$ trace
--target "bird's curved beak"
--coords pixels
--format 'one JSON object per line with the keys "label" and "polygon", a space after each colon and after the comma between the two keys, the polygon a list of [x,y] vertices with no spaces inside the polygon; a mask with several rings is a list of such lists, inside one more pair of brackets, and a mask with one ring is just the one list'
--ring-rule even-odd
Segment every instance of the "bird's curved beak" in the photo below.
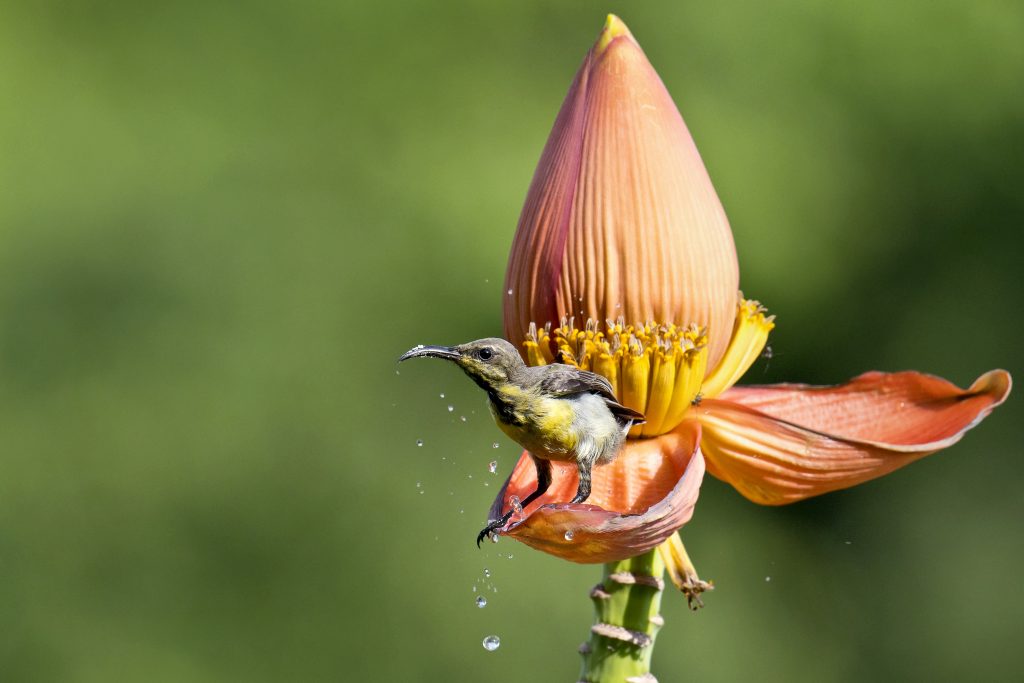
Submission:
{"label": "bird's curved beak", "polygon": [[461,357],[455,348],[442,346],[418,345],[404,354],[399,358],[399,362],[418,357],[431,357],[449,360],[455,360]]}

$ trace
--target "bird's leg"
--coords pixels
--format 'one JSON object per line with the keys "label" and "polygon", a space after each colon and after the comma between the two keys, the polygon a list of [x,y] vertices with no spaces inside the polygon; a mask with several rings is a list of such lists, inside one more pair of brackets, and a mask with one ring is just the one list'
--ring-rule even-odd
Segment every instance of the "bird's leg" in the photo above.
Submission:
{"label": "bird's leg", "polygon": [[570,504],[579,504],[584,502],[589,498],[591,491],[591,481],[593,462],[583,459],[578,459],[577,464],[579,475],[579,483],[576,495],[570,502]]}
{"label": "bird's leg", "polygon": [[[544,459],[538,458],[530,454],[537,473],[537,488],[523,500],[520,501],[519,510],[523,509],[547,491],[551,483],[551,469],[550,462]],[[477,536],[477,546],[479,547],[483,539],[496,529],[503,527],[517,510],[513,508],[500,519],[489,523]]]}

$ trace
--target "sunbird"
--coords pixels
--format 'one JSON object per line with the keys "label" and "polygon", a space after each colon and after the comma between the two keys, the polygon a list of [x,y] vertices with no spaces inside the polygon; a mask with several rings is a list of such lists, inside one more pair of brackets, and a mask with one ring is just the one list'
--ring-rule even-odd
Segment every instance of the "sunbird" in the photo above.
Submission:
{"label": "sunbird", "polygon": [[[488,394],[490,412],[500,429],[529,452],[537,473],[537,489],[520,502],[524,508],[545,492],[551,484],[550,460],[575,462],[579,473],[579,484],[572,504],[584,503],[590,495],[592,467],[613,461],[621,450],[631,426],[645,422],[642,414],[619,403],[609,382],[603,376],[560,363],[528,368],[512,344],[501,338],[486,338],[451,347],[419,345],[402,355],[399,362],[418,357],[438,358],[454,362]],[[493,520],[477,535],[477,545],[493,531],[507,523],[512,514],[511,510],[498,520]]]}

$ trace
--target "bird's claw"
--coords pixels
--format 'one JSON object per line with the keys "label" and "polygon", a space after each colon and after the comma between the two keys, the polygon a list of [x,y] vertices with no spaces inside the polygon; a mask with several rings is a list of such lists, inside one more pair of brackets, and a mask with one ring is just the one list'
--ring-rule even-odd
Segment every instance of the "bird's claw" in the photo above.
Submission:
{"label": "bird's claw", "polygon": [[490,526],[485,526],[476,536],[476,547],[479,548],[484,539],[489,538],[491,533],[494,529],[489,527]]}
{"label": "bird's claw", "polygon": [[492,525],[494,524],[488,526],[481,530],[477,537],[476,542],[477,547],[480,548],[481,542],[486,538],[490,537],[493,532],[499,525]]}
{"label": "bird's claw", "polygon": [[497,543],[497,537],[494,532],[505,525],[511,517],[513,511],[511,511],[498,520],[490,520],[488,526],[483,529],[477,536],[476,543],[478,548],[485,537],[490,537]]}

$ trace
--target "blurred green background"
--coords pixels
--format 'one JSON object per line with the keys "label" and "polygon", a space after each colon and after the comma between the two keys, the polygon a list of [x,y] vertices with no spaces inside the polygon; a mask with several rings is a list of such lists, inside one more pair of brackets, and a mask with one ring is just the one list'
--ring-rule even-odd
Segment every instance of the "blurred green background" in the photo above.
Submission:
{"label": "blurred green background", "polygon": [[[745,289],[779,316],[771,360],[757,363],[746,381],[839,382],[866,370],[920,369],[966,385],[984,370],[1003,366],[1021,378],[1024,139],[1024,6],[1015,0],[627,2],[186,2],[0,3],[0,672],[2,681],[574,681],[592,613],[586,595],[601,569],[564,563],[507,540],[478,551],[472,541],[517,451],[489,421],[481,394],[453,368],[426,363],[395,368],[398,354],[417,343],[452,343],[500,332],[502,271],[525,190],[562,97],[609,10],[624,17],[672,92],[696,139],[734,227]],[[719,586],[700,613],[689,614],[680,595],[666,594],[654,672],[667,681],[1008,680],[1024,669],[1024,500],[1023,417],[1016,396],[959,445],[881,480],[785,509],[760,508],[710,478],[685,538],[698,569]],[[503,639],[496,653],[480,647],[491,632]]]}

